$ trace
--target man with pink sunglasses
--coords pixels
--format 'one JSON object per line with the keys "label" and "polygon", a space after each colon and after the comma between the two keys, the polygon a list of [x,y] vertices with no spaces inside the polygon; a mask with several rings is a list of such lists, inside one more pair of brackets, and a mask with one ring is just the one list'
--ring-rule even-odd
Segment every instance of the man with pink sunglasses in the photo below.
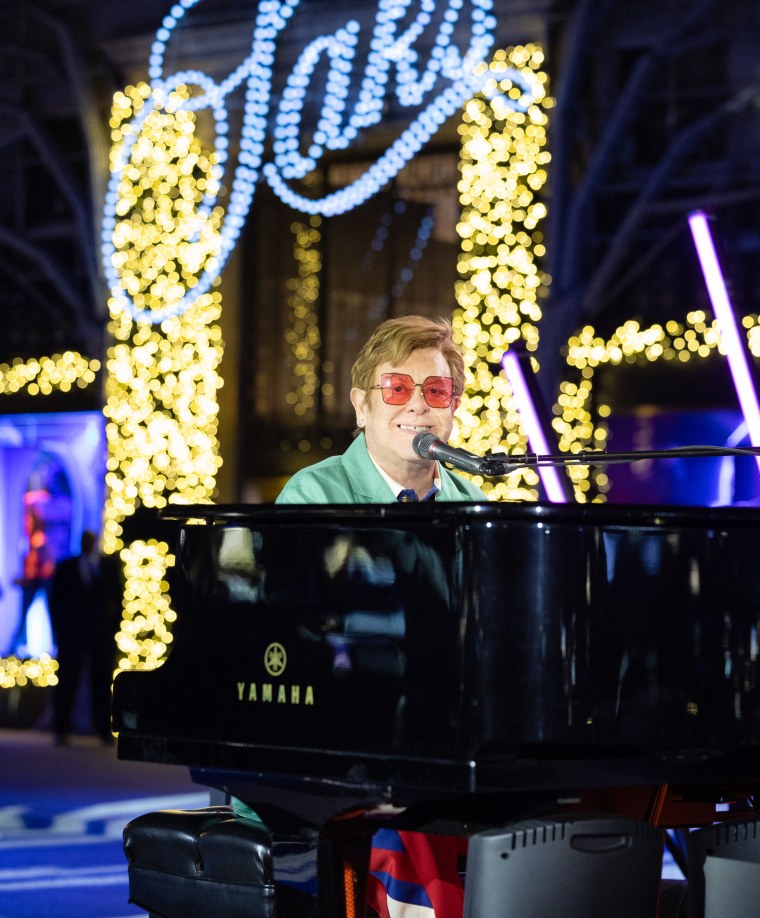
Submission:
{"label": "man with pink sunglasses", "polygon": [[356,412],[357,436],[346,451],[300,471],[291,478],[277,499],[277,503],[302,504],[351,503],[388,503],[396,501],[465,501],[484,502],[487,498],[476,485],[434,461],[420,457],[413,448],[413,440],[419,433],[430,433],[446,443],[452,431],[454,414],[460,403],[464,380],[464,362],[461,352],[453,342],[451,324],[444,319],[434,320],[419,316],[407,316],[385,321],[374,332],[360,351],[352,369],[351,402]]}
{"label": "man with pink sunglasses", "polygon": [[[472,482],[431,459],[421,458],[412,446],[415,436],[430,433],[445,443],[452,432],[454,414],[461,401],[464,381],[464,359],[453,341],[450,322],[407,315],[381,323],[361,349],[352,369],[351,401],[356,413],[357,432],[354,441],[342,455],[334,456],[295,473],[276,500],[280,504],[385,503],[432,500],[486,502],[486,495]],[[467,848],[466,837],[397,830],[389,827],[373,836],[366,904],[381,918],[461,918],[464,892],[460,874]],[[430,578],[435,581],[435,569],[431,565]]]}

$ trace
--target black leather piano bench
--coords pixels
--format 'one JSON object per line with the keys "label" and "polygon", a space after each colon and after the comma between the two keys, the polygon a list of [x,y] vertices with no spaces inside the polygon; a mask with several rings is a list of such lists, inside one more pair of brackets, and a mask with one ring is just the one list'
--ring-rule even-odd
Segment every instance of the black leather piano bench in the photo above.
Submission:
{"label": "black leather piano bench", "polygon": [[276,907],[270,836],[266,829],[258,822],[236,816],[230,806],[212,806],[197,810],[165,810],[145,814],[129,822],[123,832],[124,850],[128,861],[129,901],[148,912],[151,918],[264,918],[276,918]]}

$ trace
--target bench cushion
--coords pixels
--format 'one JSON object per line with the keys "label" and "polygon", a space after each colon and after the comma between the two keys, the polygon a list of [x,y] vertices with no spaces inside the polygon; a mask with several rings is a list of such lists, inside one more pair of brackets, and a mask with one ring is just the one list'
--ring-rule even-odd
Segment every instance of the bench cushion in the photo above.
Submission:
{"label": "bench cushion", "polygon": [[130,901],[149,912],[167,918],[206,918],[210,914],[225,918],[274,918],[276,911],[270,835],[261,823],[236,816],[229,806],[213,806],[197,810],[165,810],[145,814],[129,822],[123,830],[124,848],[128,863]]}

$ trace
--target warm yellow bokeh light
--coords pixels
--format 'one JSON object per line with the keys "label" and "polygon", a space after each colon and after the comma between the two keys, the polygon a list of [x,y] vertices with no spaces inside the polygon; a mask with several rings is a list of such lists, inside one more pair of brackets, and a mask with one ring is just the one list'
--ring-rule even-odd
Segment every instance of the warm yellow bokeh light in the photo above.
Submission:
{"label": "warm yellow bokeh light", "polygon": [[319,303],[322,262],[319,246],[321,239],[321,217],[312,215],[307,224],[296,220],[290,227],[293,238],[293,256],[299,272],[288,283],[288,296],[289,322],[286,334],[288,353],[287,363],[291,370],[291,386],[286,398],[300,422],[315,420],[320,369],[319,364],[321,340],[318,309]]}
{"label": "warm yellow bokeh light", "polygon": [[62,354],[56,354],[29,360],[16,359],[10,364],[0,364],[0,394],[13,394],[23,392],[30,395],[48,395],[54,392],[67,392],[77,388],[83,389],[95,382],[96,375],[100,368],[100,361],[96,359],[89,359],[78,353],[67,351]]}
{"label": "warm yellow bokeh light", "polygon": [[[124,544],[122,524],[140,508],[161,509],[172,503],[202,503],[212,500],[221,461],[217,437],[218,391],[223,383],[218,372],[223,350],[220,327],[221,295],[215,290],[197,297],[191,307],[156,324],[132,319],[114,298],[110,302],[112,344],[107,353],[106,412],[108,449],[104,549],[119,553],[125,569],[124,615],[117,641],[121,653],[120,668],[154,668],[162,659],[171,640],[171,624],[175,616],[169,605],[165,575],[173,559],[166,544],[153,541]],[[166,313],[196,285],[198,276],[212,265],[220,249],[221,208],[204,208],[204,198],[218,195],[219,171],[213,154],[205,152],[196,134],[195,114],[177,105],[189,95],[180,86],[164,106],[141,121],[135,119],[150,91],[145,83],[115,95],[111,121],[114,161],[127,161],[119,187],[113,258],[124,290],[140,310]]]}
{"label": "warm yellow bokeh light", "polygon": [[[541,315],[540,300],[550,280],[539,268],[539,259],[544,253],[544,235],[541,227],[547,211],[538,194],[546,182],[549,159],[546,131],[551,100],[545,93],[546,76],[542,69],[543,51],[536,43],[497,52],[487,69],[500,76],[506,67],[524,73],[535,90],[534,100],[525,112],[509,110],[496,94],[491,101],[480,95],[466,103],[460,128],[461,147],[459,194],[461,203],[459,276],[455,291],[458,305],[453,318],[454,332],[466,358],[466,392],[458,412],[454,439],[479,456],[492,452],[527,452],[527,441],[509,385],[499,366],[503,353],[518,342],[532,352],[537,348]],[[539,478],[534,469],[522,468],[511,473],[504,479],[483,481],[475,475],[474,479],[492,499],[537,499]],[[498,89],[509,97],[519,89],[501,78]]]}

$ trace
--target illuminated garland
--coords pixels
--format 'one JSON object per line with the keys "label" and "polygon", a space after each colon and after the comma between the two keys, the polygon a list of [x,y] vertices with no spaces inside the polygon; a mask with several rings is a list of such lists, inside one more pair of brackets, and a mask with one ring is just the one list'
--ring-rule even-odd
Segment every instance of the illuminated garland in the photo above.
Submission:
{"label": "illuminated garland", "polygon": [[[465,104],[460,132],[462,139],[460,195],[462,214],[458,229],[461,240],[456,296],[458,305],[453,318],[456,337],[464,352],[466,368],[466,392],[457,415],[456,440],[478,455],[496,451],[527,452],[527,442],[509,386],[503,374],[495,371],[505,350],[521,341],[530,352],[536,351],[541,314],[539,299],[549,280],[538,268],[538,260],[545,254],[544,237],[540,227],[547,210],[538,196],[547,179],[546,166],[550,158],[546,145],[547,113],[553,102],[545,93],[546,75],[541,69],[544,54],[538,45],[530,44],[496,52],[490,65],[481,65],[486,76],[483,93]],[[534,469],[518,469],[501,481],[475,479],[492,499],[537,499],[538,477]],[[510,109],[507,102],[520,96],[525,81],[534,87],[532,104],[524,111]],[[514,74],[524,76],[519,83]]]}
{"label": "illuminated garland", "polygon": [[301,421],[314,420],[316,413],[316,395],[318,384],[319,362],[321,341],[318,323],[318,305],[320,290],[321,255],[319,250],[321,218],[313,216],[307,225],[297,221],[290,226],[294,239],[293,255],[299,270],[297,276],[289,281],[288,306],[290,310],[289,326],[286,332],[286,341],[290,352],[287,362],[292,371],[291,389],[285,398]]}
{"label": "illuminated garland", "polygon": [[748,315],[742,320],[742,324],[748,331],[748,346],[753,356],[760,357],[760,317],[756,315]]}
{"label": "illuminated garland", "polygon": [[[605,404],[593,405],[593,381],[596,370],[602,365],[645,365],[660,361],[683,363],[725,353],[716,322],[699,309],[687,314],[683,323],[672,320],[642,328],[639,322],[631,320],[621,325],[607,340],[597,335],[592,326],[587,326],[569,340],[566,351],[567,364],[576,371],[575,381],[564,381],[560,387],[560,396],[554,410],[553,426],[559,439],[560,449],[575,452],[588,448],[605,448],[612,407]],[[757,316],[747,316],[741,322],[747,331],[749,351],[756,357],[760,357],[760,322]],[[593,482],[588,478],[585,490],[590,491],[593,483],[599,492],[595,500],[602,500],[609,489],[609,480],[604,472],[596,472]]]}
{"label": "illuminated garland", "polygon": [[100,368],[100,361],[96,359],[89,359],[77,353],[68,351],[61,355],[57,355],[24,361],[18,358],[10,364],[0,364],[0,394],[24,393],[30,395],[50,395],[55,391],[68,392],[75,388],[85,388],[93,383]]}
{"label": "illuminated garland", "polygon": [[[579,370],[582,377],[590,380],[596,368],[602,364],[612,364],[649,362],[661,359],[674,360],[684,363],[696,356],[707,357],[716,349],[723,353],[716,323],[708,320],[705,313],[700,310],[688,313],[685,325],[672,320],[663,325],[657,324],[642,329],[637,321],[631,320],[619,327],[607,342],[596,335],[592,327],[586,326],[575,336],[570,339],[567,346],[567,364]],[[749,337],[750,343],[757,347],[757,336],[751,333]],[[751,324],[745,321],[745,327],[750,328]]]}
{"label": "illuminated garland", "polygon": [[28,659],[20,660],[13,656],[5,658],[0,658],[0,689],[8,689],[25,686],[29,684],[39,687],[55,686],[58,681],[57,674],[58,664],[56,660],[43,653],[39,659]]}
{"label": "illuminated garland", "polygon": [[220,293],[211,290],[197,295],[181,315],[171,305],[181,302],[219,252],[220,210],[202,207],[206,196],[217,192],[218,172],[214,157],[204,151],[195,136],[196,116],[179,105],[189,94],[180,86],[161,109],[154,105],[141,117],[150,89],[143,83],[116,95],[112,113],[113,158],[123,165],[125,134],[130,148],[129,165],[122,168],[115,208],[111,262],[131,300],[146,312],[164,314],[161,323],[133,319],[117,295],[110,299],[112,346],[108,349],[106,403],[108,453],[106,481],[108,496],[105,509],[104,550],[119,553],[125,568],[124,620],[116,640],[122,654],[120,668],[152,668],[161,660],[171,639],[170,627],[174,614],[168,606],[166,570],[174,561],[166,544],[153,541],[124,544],[122,523],[140,507],[161,509],[169,503],[202,503],[213,497],[219,465],[217,433],[217,390],[223,385],[217,371],[222,357]]}
{"label": "illuminated garland", "polygon": [[174,558],[166,544],[155,540],[133,542],[120,553],[124,566],[125,589],[123,609],[123,620],[117,638],[117,645],[122,654],[119,664],[120,669],[154,669],[162,660],[172,639],[171,626],[176,619],[176,613],[170,608],[166,572],[174,563]]}
{"label": "illuminated garland", "polygon": [[131,323],[121,315],[108,326],[116,341],[108,351],[105,417],[109,420],[106,431],[109,449],[106,479],[108,493],[104,529],[104,547],[109,551],[121,549],[122,521],[140,506],[162,509],[170,502],[197,503],[211,499],[215,486],[215,478],[222,460],[218,457],[216,393],[222,382],[217,372],[222,353],[221,336],[218,322],[221,297],[216,293],[198,302],[184,317],[167,320],[161,327]]}

